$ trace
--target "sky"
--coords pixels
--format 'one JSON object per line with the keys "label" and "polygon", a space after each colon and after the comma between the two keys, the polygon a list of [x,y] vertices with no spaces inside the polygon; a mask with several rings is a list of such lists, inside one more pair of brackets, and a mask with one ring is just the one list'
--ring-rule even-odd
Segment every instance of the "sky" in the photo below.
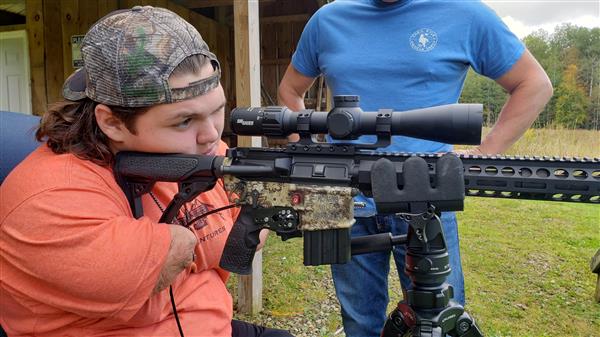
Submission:
{"label": "sky", "polygon": [[539,29],[544,29],[550,33],[554,32],[554,27],[562,23],[570,23],[575,25],[589,28],[600,27],[600,0],[482,0],[496,12],[516,35],[521,38]]}

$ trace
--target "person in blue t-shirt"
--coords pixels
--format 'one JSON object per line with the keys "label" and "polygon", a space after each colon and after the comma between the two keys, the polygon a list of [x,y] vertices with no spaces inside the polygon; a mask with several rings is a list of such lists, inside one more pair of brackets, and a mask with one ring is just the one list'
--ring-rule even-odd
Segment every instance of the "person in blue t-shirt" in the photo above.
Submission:
{"label": "person in blue t-shirt", "polygon": [[[360,107],[365,111],[374,111],[384,108],[400,111],[454,103],[458,101],[468,69],[472,68],[478,73],[493,79],[508,92],[509,96],[495,125],[479,146],[467,151],[473,154],[498,154],[510,147],[531,125],[552,95],[552,86],[545,72],[516,36],[509,30],[492,10],[479,1],[389,0],[365,0],[343,1],[338,0],[319,9],[307,23],[278,91],[279,103],[297,111],[304,109],[303,96],[318,76],[323,74],[334,95],[360,95]],[[354,256],[350,263],[331,266],[337,296],[340,302],[344,327],[347,337],[378,337],[386,318],[386,308],[389,300],[387,282],[390,265],[390,252]],[[377,214],[372,200],[360,195],[355,201],[356,222],[351,229],[353,237],[390,231],[396,235],[407,233],[407,224],[397,217]],[[454,299],[464,305],[464,285],[460,258],[457,225],[454,213],[442,213],[442,221],[451,261],[452,272],[448,279],[454,290]],[[441,152],[452,151],[451,145],[395,135],[386,151],[409,152]],[[410,281],[404,271],[404,247],[396,247],[393,253],[403,289],[410,287]],[[358,142],[374,142],[375,136],[362,136]]]}

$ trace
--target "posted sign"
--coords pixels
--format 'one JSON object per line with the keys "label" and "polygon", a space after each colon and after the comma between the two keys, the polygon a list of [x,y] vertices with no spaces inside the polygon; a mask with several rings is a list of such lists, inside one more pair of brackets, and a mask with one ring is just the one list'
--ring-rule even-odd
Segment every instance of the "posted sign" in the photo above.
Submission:
{"label": "posted sign", "polygon": [[83,39],[85,35],[72,35],[71,38],[72,60],[72,66],[77,69],[83,67],[83,60],[81,54],[81,44]]}

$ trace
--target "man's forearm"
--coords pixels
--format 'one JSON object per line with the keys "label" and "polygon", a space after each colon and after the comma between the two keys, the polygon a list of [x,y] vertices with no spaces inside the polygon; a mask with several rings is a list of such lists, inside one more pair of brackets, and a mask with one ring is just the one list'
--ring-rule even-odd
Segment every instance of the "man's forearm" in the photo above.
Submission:
{"label": "man's forearm", "polygon": [[509,72],[498,79],[497,83],[509,92],[509,98],[503,107],[496,123],[490,132],[481,143],[479,150],[485,154],[495,154],[502,153],[515,143],[533,123],[551,97],[553,91],[551,83],[544,70],[527,49]]}
{"label": "man's forearm", "polygon": [[294,111],[299,111],[305,109],[304,100],[304,96],[306,92],[311,86],[315,79],[303,75],[299,72],[290,64],[286,70],[278,88],[278,104],[283,105]]}
{"label": "man's forearm", "polygon": [[515,89],[503,107],[498,120],[490,132],[481,143],[480,149],[482,153],[489,154],[495,154],[504,152],[517,141],[532,124],[548,102],[552,94],[552,87],[542,82],[541,84],[533,83],[523,87]]}
{"label": "man's forearm", "polygon": [[[286,87],[285,83],[284,81],[278,91],[278,104],[282,105],[287,107],[293,111],[299,111],[305,109],[304,99],[304,95],[297,92],[290,87]],[[292,134],[287,137],[289,142],[298,142],[299,138],[298,134]]]}
{"label": "man's forearm", "polygon": [[[304,100],[304,95],[314,82],[315,78],[305,76],[299,72],[290,64],[287,69],[278,88],[278,104],[286,106],[293,111],[299,111],[305,109]],[[296,134],[288,136],[288,141],[298,141],[300,137]]]}
{"label": "man's forearm", "polygon": [[294,111],[299,111],[305,109],[304,100],[303,96],[296,92],[291,89],[281,88],[278,92],[278,104],[285,106]]}

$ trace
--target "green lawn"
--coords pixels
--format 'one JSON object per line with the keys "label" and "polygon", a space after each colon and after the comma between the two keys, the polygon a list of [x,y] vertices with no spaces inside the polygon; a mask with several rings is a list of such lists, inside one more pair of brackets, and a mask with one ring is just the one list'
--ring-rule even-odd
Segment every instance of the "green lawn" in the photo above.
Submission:
{"label": "green lawn", "polygon": [[462,255],[466,284],[468,308],[488,336],[600,336],[600,304],[594,303],[593,298],[597,275],[591,273],[589,267],[590,259],[600,247],[600,208],[596,205],[549,202],[467,198],[465,209],[459,216]]}

